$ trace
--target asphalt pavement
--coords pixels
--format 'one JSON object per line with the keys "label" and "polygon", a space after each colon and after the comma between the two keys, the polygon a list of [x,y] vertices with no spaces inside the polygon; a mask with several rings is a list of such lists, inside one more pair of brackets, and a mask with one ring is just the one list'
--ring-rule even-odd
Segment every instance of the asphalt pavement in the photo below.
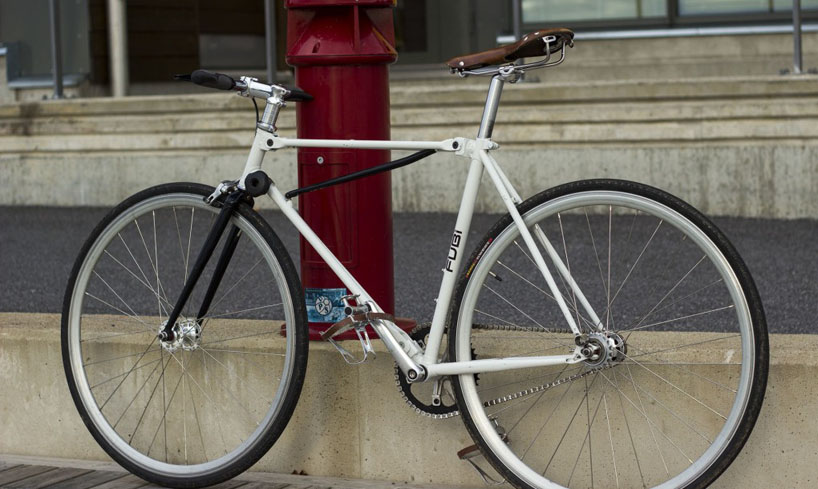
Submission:
{"label": "asphalt pavement", "polygon": [[[71,268],[82,243],[107,210],[100,208],[0,207],[0,312],[33,312],[56,313],[61,312],[63,296]],[[783,220],[717,217],[714,221],[731,240],[749,267],[762,297],[770,333],[818,333],[818,220]],[[396,315],[414,318],[421,323],[431,321],[437,291],[452,234],[455,218],[453,214],[418,213],[395,213],[393,224],[394,237]],[[264,215],[289,250],[294,260],[298,260],[298,237],[293,227],[278,213],[266,211]],[[475,216],[467,247],[468,251],[500,216],[480,214]]]}

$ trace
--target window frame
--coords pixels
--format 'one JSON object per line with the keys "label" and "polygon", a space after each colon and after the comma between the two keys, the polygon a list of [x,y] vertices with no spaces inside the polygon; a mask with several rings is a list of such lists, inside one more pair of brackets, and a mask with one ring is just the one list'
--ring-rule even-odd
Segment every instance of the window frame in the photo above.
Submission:
{"label": "window frame", "polygon": [[[777,12],[706,14],[700,14],[680,15],[679,10],[679,0],[666,0],[668,13],[664,16],[637,18],[616,18],[600,20],[568,20],[553,22],[526,22],[523,15],[522,30],[526,32],[545,27],[568,26],[575,30],[590,31],[625,30],[630,29],[661,29],[679,27],[714,26],[771,25],[784,25],[792,23],[792,11]],[[801,22],[818,21],[818,8],[801,9]]]}

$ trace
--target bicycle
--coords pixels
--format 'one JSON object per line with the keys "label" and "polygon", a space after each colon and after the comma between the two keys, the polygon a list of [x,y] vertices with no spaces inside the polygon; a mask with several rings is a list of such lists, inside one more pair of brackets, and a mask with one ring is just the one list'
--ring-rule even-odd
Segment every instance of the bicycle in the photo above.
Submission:
{"label": "bicycle", "polygon": [[[241,178],[212,186],[176,182],[141,191],[115,207],[92,232],[77,258],[65,295],[62,325],[63,360],[71,394],[85,424],[101,447],[121,465],[146,480],[173,487],[196,487],[221,482],[249,468],[272,446],[290,420],[303,383],[308,352],[304,293],[292,261],[272,228],[253,209],[254,198],[268,196],[346,285],[345,317],[324,333],[349,363],[363,362],[373,352],[366,326],[373,327],[394,359],[404,395],[417,411],[436,418],[461,415],[475,445],[459,454],[465,459],[481,452],[504,479],[518,488],[585,487],[704,487],[717,478],[738,455],[758,417],[768,372],[768,343],[763,308],[749,271],[724,234],[692,206],[658,189],[622,180],[587,180],[562,185],[522,200],[492,155],[500,146],[490,140],[502,90],[528,70],[559,65],[574,42],[569,29],[545,29],[528,35],[515,44],[450,60],[451,71],[462,76],[490,76],[491,80],[477,138],[456,137],[439,141],[365,141],[291,139],[275,132],[276,116],[287,101],[308,102],[312,97],[301,90],[199,70],[186,78],[201,85],[267,101]],[[290,200],[297,195],[411,164],[436,152],[450,152],[471,161],[431,324],[411,335],[401,331],[302,219]],[[409,157],[283,194],[261,167],[265,152],[295,147],[415,150]],[[487,173],[508,211],[485,235],[467,261],[463,256],[482,173]],[[349,329],[357,333],[364,358],[352,354],[331,337]],[[524,57],[541,59],[517,64]]]}

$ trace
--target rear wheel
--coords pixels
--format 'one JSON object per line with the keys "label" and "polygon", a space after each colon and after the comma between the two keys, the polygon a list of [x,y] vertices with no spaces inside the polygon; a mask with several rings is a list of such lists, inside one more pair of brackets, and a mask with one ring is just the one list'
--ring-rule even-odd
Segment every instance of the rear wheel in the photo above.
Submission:
{"label": "rear wheel", "polygon": [[[705,487],[727,468],[745,443],[758,416],[766,384],[768,364],[767,332],[760,299],[747,269],[724,235],[689,205],[657,189],[629,182],[604,180],[576,182],[543,192],[518,207],[534,237],[540,229],[548,238],[604,325],[602,331],[595,330],[575,293],[559,275],[539,241],[540,249],[571,312],[583,333],[599,347],[600,359],[572,365],[481,373],[477,383],[471,374],[455,377],[455,393],[468,430],[492,465],[511,483],[520,488],[584,487]],[[478,247],[457,289],[451,320],[450,355],[457,361],[469,360],[474,350],[478,358],[571,354],[575,347],[574,337],[511,218],[507,216],[496,224]]]}
{"label": "rear wheel", "polygon": [[166,486],[195,487],[214,484],[237,475],[262,457],[283,431],[292,414],[303,383],[308,351],[305,308],[300,282],[286,250],[265,221],[245,203],[239,205],[230,223],[239,230],[235,251],[207,314],[197,320],[199,308],[227,238],[225,233],[176,324],[176,343],[156,339],[186,280],[219,209],[204,203],[203,198],[214,190],[208,186],[177,183],[144,190],[116,207],[94,230],[78,257],[65,295],[62,323],[63,361],[72,397],[89,431],[109,455],[137,476]]}

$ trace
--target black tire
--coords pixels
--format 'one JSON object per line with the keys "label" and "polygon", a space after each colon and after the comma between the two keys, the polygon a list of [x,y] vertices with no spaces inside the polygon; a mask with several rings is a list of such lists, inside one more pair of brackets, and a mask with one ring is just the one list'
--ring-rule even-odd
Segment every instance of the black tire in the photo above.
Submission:
{"label": "black tire", "polygon": [[[205,487],[234,477],[258,461],[280,437],[293,413],[303,385],[308,357],[307,320],[303,291],[295,268],[283,244],[263,218],[246,203],[239,204],[231,222],[242,230],[237,249],[209,311],[195,332],[197,305],[225,241],[223,236],[178,323],[190,328],[186,343],[161,347],[156,336],[162,318],[171,309],[210,225],[207,221],[220,210],[202,203],[214,188],[192,183],[174,183],[149,188],[120,203],[98,224],[82,248],[71,273],[64,300],[62,319],[62,356],[69,389],[82,420],[100,446],[123,467],[147,481],[170,487]],[[255,282],[272,277],[269,283]],[[279,334],[286,327],[286,339]]]}
{"label": "black tire", "polygon": [[[610,318],[599,316],[607,332],[629,324],[629,329],[620,329],[628,348],[601,370],[584,363],[569,370],[552,367],[514,371],[494,382],[504,389],[492,390],[492,374],[480,374],[480,392],[469,375],[453,377],[455,394],[466,428],[492,466],[517,488],[546,487],[537,474],[569,487],[650,487],[672,480],[675,487],[706,488],[731,464],[747,441],[760,412],[767,381],[769,349],[766,324],[762,303],[748,269],[724,234],[709,220],[685,202],[653,187],[620,180],[592,180],[575,182],[548,189],[517,206],[530,230],[536,220],[552,239],[558,254],[573,267],[571,272],[598,312],[611,311]],[[528,250],[514,249],[517,231],[510,215],[504,216],[490,229],[469,259],[457,287],[449,319],[449,356],[456,361],[466,360],[475,347],[479,358],[513,355],[513,337],[520,334],[527,353],[536,355],[537,341],[549,346],[547,355],[573,353],[574,337],[572,331],[543,332],[539,325],[566,324],[556,305],[541,294],[549,290],[531,262],[513,255]],[[625,236],[636,245],[626,268],[617,271],[622,282],[617,291],[609,268],[606,286],[605,269],[619,248]],[[551,272],[584,333],[591,331],[584,310],[543,251]],[[615,214],[613,206],[632,201],[658,210],[655,221],[647,213]],[[488,307],[504,308],[509,297],[528,319],[504,320],[519,313],[488,314]],[[581,206],[583,199],[608,211],[600,217],[590,213],[571,214],[572,206]],[[643,317],[646,308],[639,303],[631,320],[626,300],[642,298],[648,305],[662,297]],[[687,458],[692,446],[705,446],[686,469],[684,461],[670,465],[671,459]],[[655,277],[646,286],[626,294],[637,275]],[[636,348],[658,338],[673,346],[669,350]],[[663,258],[651,247],[675,244],[679,249]],[[568,246],[587,232],[592,250]],[[554,430],[559,406],[572,418]],[[593,227],[608,229],[609,242],[594,239]],[[685,316],[689,302],[701,303],[699,316]],[[597,258],[586,275],[581,258],[589,253]],[[627,223],[632,218],[629,232],[613,233],[614,223]],[[705,288],[691,288],[684,282],[701,276]],[[725,353],[714,364],[688,358],[706,357]],[[731,363],[735,342],[739,342],[741,363]],[[518,272],[515,263],[528,264],[536,273]],[[714,302],[732,299],[732,307],[714,308]],[[511,294],[529,287],[542,287],[525,296]],[[669,220],[662,229],[666,216],[678,219],[686,234]],[[704,256],[685,274],[691,260],[704,250]],[[682,393],[711,409],[714,414],[691,402]],[[664,412],[667,420],[656,424],[656,416]],[[621,417],[608,416],[621,405]],[[587,423],[587,433],[572,426]],[[601,206],[609,196],[617,197],[606,207]],[[568,399],[581,397],[576,409]],[[488,355],[492,342],[499,351]],[[714,426],[702,427],[702,420],[709,420]],[[672,362],[664,357],[671,354],[679,355]],[[698,239],[712,248],[699,248]],[[547,445],[541,453],[530,449]],[[566,380],[561,385],[550,385],[556,380]],[[525,282],[499,289],[514,281]],[[490,407],[488,403],[509,396]],[[655,317],[667,313],[669,320]],[[730,337],[733,326],[739,333]]]}

